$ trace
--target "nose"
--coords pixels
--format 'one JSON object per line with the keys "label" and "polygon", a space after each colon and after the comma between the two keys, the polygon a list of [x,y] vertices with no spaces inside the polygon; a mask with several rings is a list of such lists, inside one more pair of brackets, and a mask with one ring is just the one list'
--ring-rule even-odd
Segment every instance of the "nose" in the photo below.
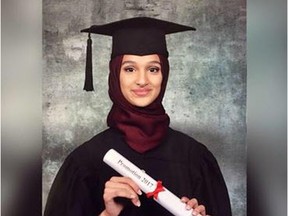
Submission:
{"label": "nose", "polygon": [[139,70],[137,74],[136,83],[137,85],[142,87],[148,85],[148,79],[147,74],[145,70]]}

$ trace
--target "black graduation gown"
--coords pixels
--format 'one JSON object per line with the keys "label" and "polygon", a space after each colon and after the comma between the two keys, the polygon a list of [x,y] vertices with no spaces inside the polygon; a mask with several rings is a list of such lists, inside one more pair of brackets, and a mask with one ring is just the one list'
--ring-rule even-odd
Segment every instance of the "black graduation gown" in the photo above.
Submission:
{"label": "black graduation gown", "polygon": [[[180,198],[184,196],[197,199],[199,203],[205,205],[207,214],[214,216],[230,216],[231,212],[230,203],[226,186],[222,175],[216,160],[210,151],[203,145],[192,138],[180,132],[174,130],[170,128],[166,140],[159,146],[145,153],[141,154],[130,148],[124,141],[120,133],[113,129],[108,129],[92,138],[92,139],[78,147],[67,157],[56,176],[48,197],[44,215],[47,216],[98,216],[104,209],[103,194],[105,182],[113,176],[120,176],[115,171],[103,162],[103,157],[108,150],[113,148],[149,175],[156,180],[161,180],[166,188]],[[125,202],[126,206],[120,215],[125,216],[167,216],[171,214],[151,198],[146,198],[145,194],[140,195],[141,207],[137,207],[131,204],[131,202],[123,199],[118,201]]]}

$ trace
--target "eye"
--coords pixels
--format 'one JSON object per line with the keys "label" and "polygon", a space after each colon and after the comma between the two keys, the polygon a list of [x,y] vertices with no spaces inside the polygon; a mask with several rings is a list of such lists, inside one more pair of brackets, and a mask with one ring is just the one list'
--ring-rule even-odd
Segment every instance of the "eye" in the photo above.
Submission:
{"label": "eye", "polygon": [[136,70],[132,67],[125,67],[124,70],[126,72],[134,72]]}
{"label": "eye", "polygon": [[154,73],[156,73],[160,71],[160,68],[158,67],[151,67],[150,69],[149,67],[149,72]]}

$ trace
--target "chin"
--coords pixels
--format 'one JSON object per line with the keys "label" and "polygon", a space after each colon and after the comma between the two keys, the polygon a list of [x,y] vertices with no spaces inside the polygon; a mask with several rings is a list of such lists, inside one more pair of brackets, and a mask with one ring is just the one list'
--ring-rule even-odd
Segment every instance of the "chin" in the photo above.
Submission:
{"label": "chin", "polygon": [[141,104],[143,103],[139,104],[141,103],[134,103],[133,105],[137,107],[139,107],[143,108],[149,105],[150,103]]}
{"label": "chin", "polygon": [[131,104],[138,107],[145,107],[152,103],[152,101],[133,101]]}

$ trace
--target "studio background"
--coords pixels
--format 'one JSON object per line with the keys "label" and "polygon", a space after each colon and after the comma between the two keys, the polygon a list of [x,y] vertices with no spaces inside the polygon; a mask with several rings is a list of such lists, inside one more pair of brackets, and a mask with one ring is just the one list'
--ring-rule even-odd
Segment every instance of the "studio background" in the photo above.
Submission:
{"label": "studio background", "polygon": [[108,96],[108,66],[111,49],[111,37],[93,35],[93,52],[94,92],[83,92],[87,34],[80,33],[80,30],[94,24],[103,24],[121,19],[137,16],[147,16],[166,20],[196,27],[198,31],[175,34],[167,37],[168,48],[170,55],[169,59],[171,67],[167,89],[163,104],[171,120],[171,127],[184,132],[198,140],[207,146],[217,158],[227,184],[234,216],[246,215],[246,148],[245,144],[246,128],[246,2],[242,0],[223,0],[213,1],[185,0],[177,1],[167,0],[153,1],[143,0],[101,1],[83,0],[73,1],[43,0],[43,56],[44,60],[43,73],[43,201],[44,208],[49,190],[55,176],[63,161],[70,152],[85,141],[106,128],[106,117],[110,109],[111,103]]}

